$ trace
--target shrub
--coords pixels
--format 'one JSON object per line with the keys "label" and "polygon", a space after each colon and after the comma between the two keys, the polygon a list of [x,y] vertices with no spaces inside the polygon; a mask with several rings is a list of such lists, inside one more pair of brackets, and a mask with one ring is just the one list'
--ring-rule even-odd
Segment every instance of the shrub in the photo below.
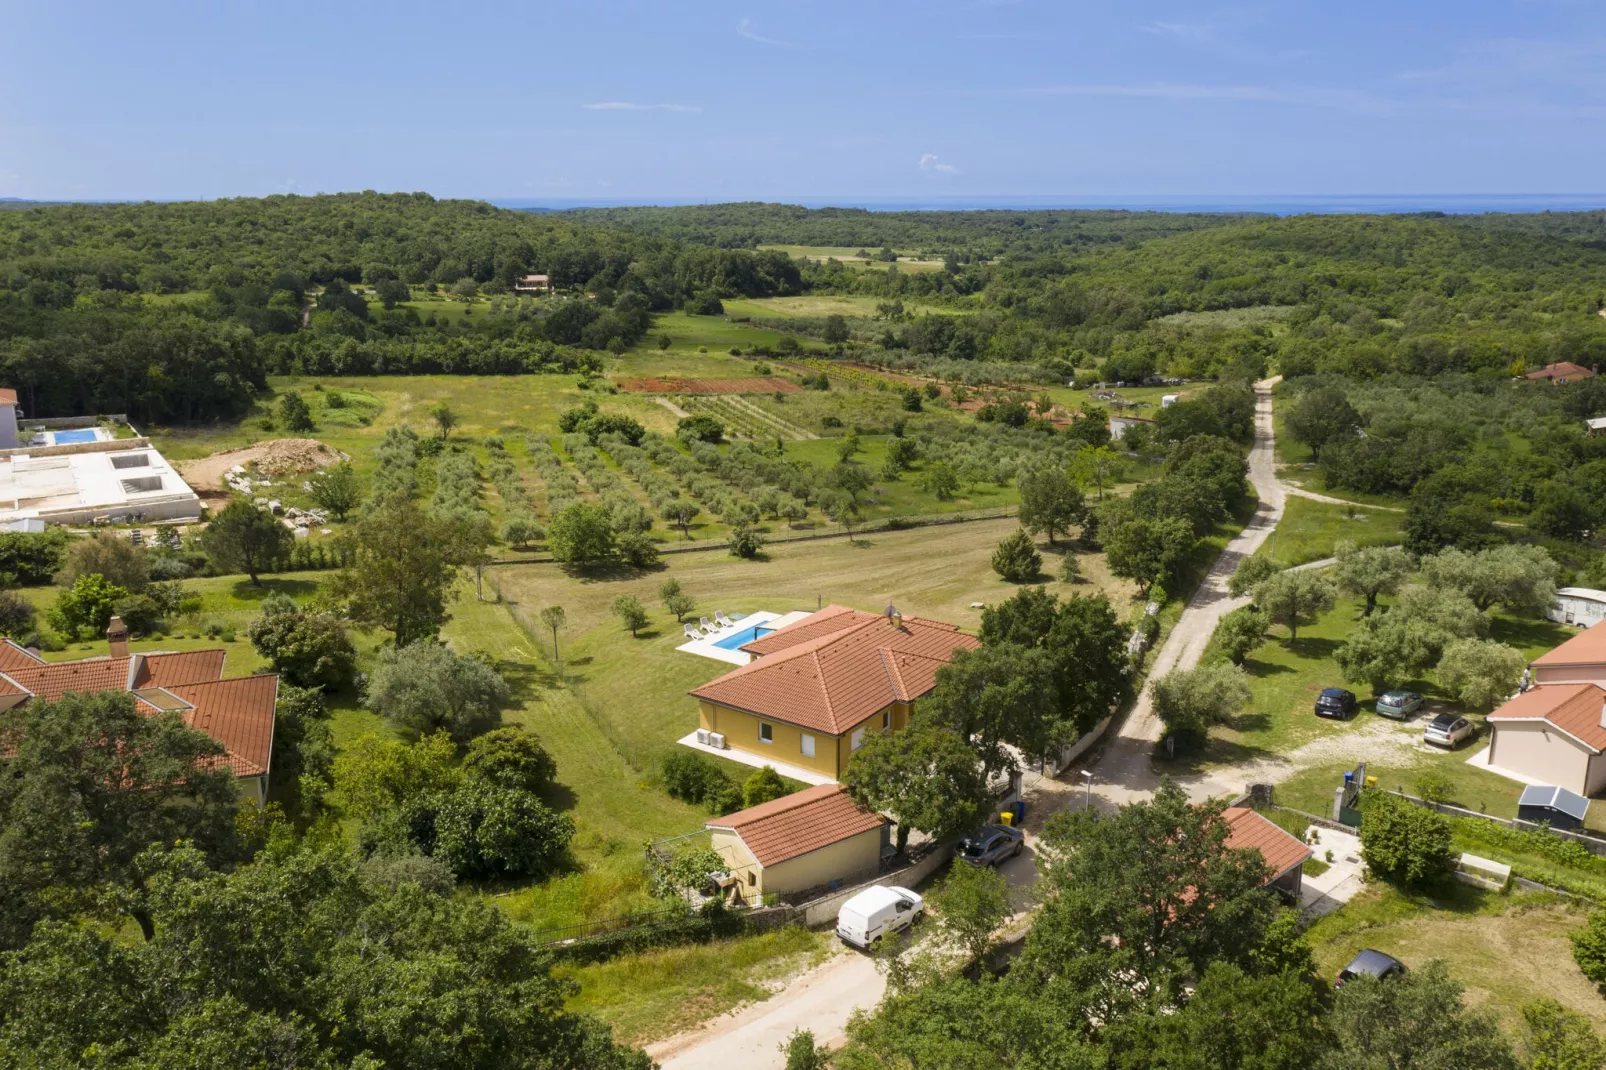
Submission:
{"label": "shrub", "polygon": [[724,440],[725,427],[719,420],[705,414],[698,414],[680,419],[677,425],[676,437],[688,444],[695,441],[718,443]]}
{"label": "shrub", "polygon": [[1388,882],[1410,888],[1431,887],[1450,874],[1455,866],[1451,827],[1447,819],[1436,812],[1382,792],[1371,792],[1366,800],[1360,835],[1365,863],[1370,871]]}
{"label": "shrub", "polygon": [[14,638],[23,637],[34,631],[37,613],[34,605],[14,590],[0,591],[0,634]]}
{"label": "shrub", "polygon": [[714,764],[693,751],[677,751],[665,757],[662,767],[662,775],[666,791],[672,796],[688,803],[705,805],[712,812],[733,811],[742,807],[742,791]]}
{"label": "shrub", "polygon": [[115,604],[129,595],[128,589],[110,583],[97,573],[79,576],[68,591],[61,593],[47,615],[52,627],[68,639],[75,639],[85,629],[98,633],[104,633],[114,612]]}
{"label": "shrub", "polygon": [[506,681],[492,668],[476,658],[459,656],[437,642],[419,641],[397,650],[384,653],[373,673],[369,688],[369,707],[415,738],[443,728],[461,745],[491,728],[510,699]]}
{"label": "shrub", "polygon": [[573,837],[574,823],[568,816],[551,811],[531,792],[471,780],[449,793],[422,796],[393,814],[387,815],[369,835],[369,843],[377,853],[390,853],[404,841],[448,866],[459,878],[484,879],[543,876],[557,867]]}
{"label": "shrub", "polygon": [[1224,615],[1217,626],[1214,637],[1217,648],[1235,665],[1240,665],[1263,641],[1269,622],[1265,614],[1250,604],[1237,608]]}
{"label": "shrub", "polygon": [[1028,583],[1036,579],[1041,570],[1042,560],[1029,535],[1022,529],[1018,529],[1000,543],[992,558],[991,564],[994,571],[1009,583]]}
{"label": "shrub", "polygon": [[[264,599],[262,613],[249,624],[247,631],[252,645],[292,686],[334,691],[347,687],[354,681],[356,670],[356,651],[347,634],[343,622],[330,613],[305,613],[286,597]],[[216,634],[223,633],[220,625]]]}
{"label": "shrub", "polygon": [[1598,986],[1606,987],[1606,910],[1596,910],[1590,914],[1586,926],[1574,932],[1570,936],[1575,962],[1586,977]]}
{"label": "shrub", "polygon": [[619,618],[624,627],[630,630],[633,637],[648,624],[648,614],[639,599],[631,595],[622,595],[615,598],[612,604],[612,610]]}
{"label": "shrub", "polygon": [[739,523],[731,530],[727,542],[731,554],[744,559],[752,559],[757,557],[765,544],[763,536],[752,525],[745,523]]}
{"label": "shrub", "polygon": [[501,787],[522,789],[538,794],[551,784],[556,774],[556,763],[534,735],[516,726],[509,725],[487,732],[470,743],[463,761],[463,768],[466,775]]}
{"label": "shrub", "polygon": [[743,806],[750,807],[781,798],[789,793],[783,780],[772,766],[766,765],[753,773],[742,785]]}
{"label": "shrub", "polygon": [[645,532],[631,532],[620,536],[617,541],[617,550],[621,559],[631,566],[637,568],[647,568],[658,563],[661,555],[656,543]]}
{"label": "shrub", "polygon": [[306,402],[299,393],[289,392],[281,396],[278,406],[278,420],[288,431],[303,432],[314,430],[314,426],[310,410]]}
{"label": "shrub", "polygon": [[389,890],[395,890],[407,885],[415,885],[427,892],[443,898],[451,897],[457,886],[453,870],[445,862],[418,853],[376,855],[361,864],[360,873],[369,882]]}
{"label": "shrub", "polygon": [[72,542],[66,553],[65,563],[55,579],[62,586],[70,587],[83,575],[100,575],[108,582],[134,593],[143,592],[150,578],[150,556],[148,551],[113,532],[103,531],[90,538]]}

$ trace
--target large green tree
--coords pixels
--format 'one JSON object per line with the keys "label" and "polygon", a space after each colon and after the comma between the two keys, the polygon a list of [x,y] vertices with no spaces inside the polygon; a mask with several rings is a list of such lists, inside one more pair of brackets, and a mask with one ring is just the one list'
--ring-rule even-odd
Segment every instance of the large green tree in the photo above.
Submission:
{"label": "large green tree", "polygon": [[987,801],[986,782],[978,756],[963,737],[951,729],[916,724],[900,731],[869,736],[842,774],[842,782],[854,799],[873,810],[890,813],[897,823],[898,849],[904,849],[911,831],[918,830],[940,840],[959,834],[980,818]]}
{"label": "large green tree", "polygon": [[344,603],[350,618],[356,622],[389,630],[398,648],[420,639],[433,638],[449,617],[446,609],[463,564],[478,552],[479,546],[460,523],[432,516],[407,497],[392,494],[360,517],[350,538],[350,564],[331,581],[332,594]]}
{"label": "large green tree", "polygon": [[287,554],[293,538],[290,532],[268,512],[242,500],[231,503],[207,525],[201,536],[202,546],[215,569],[220,572],[245,572],[253,585],[260,586],[259,573],[270,569]]}
{"label": "large green tree", "polygon": [[1057,534],[1068,532],[1071,527],[1082,522],[1087,514],[1086,502],[1080,489],[1067,471],[1060,467],[1043,467],[1024,472],[1018,480],[1020,499],[1019,521],[1022,527],[1033,534],[1046,534],[1050,547],[1055,544]]}
{"label": "large green tree", "polygon": [[1462,1001],[1463,987],[1451,978],[1443,961],[1435,961],[1387,981],[1364,975],[1347,982],[1339,992],[1329,1019],[1338,1043],[1316,1065],[1322,1070],[1518,1070],[1520,1064],[1491,1012],[1466,1007]]}
{"label": "large green tree", "polygon": [[95,694],[69,694],[56,702],[30,701],[0,714],[0,946],[18,947],[37,920],[78,910],[129,910],[150,938],[152,930],[148,911],[126,896],[144,885],[146,878],[137,858],[149,845],[188,841],[213,862],[229,861],[239,849],[233,820],[241,800],[221,744],[186,726],[178,713],[145,713],[136,709],[133,697],[120,691]]}

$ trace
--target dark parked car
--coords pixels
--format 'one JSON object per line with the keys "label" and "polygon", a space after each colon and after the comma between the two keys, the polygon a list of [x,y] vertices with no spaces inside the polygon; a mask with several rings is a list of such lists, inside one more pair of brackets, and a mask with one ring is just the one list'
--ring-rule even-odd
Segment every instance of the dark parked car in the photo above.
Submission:
{"label": "dark parked car", "polygon": [[1357,709],[1357,700],[1353,692],[1340,688],[1326,688],[1321,693],[1315,703],[1314,713],[1318,716],[1332,718],[1347,719],[1353,716]]}
{"label": "dark parked car", "polygon": [[1359,952],[1339,974],[1334,983],[1334,988],[1341,988],[1344,984],[1358,976],[1366,975],[1386,979],[1400,975],[1407,971],[1403,963],[1391,956],[1373,949],[1366,949]]}
{"label": "dark parked car", "polygon": [[997,825],[984,825],[966,835],[959,844],[958,857],[963,861],[973,865],[996,865],[1005,859],[1019,854],[1024,844],[1024,833],[1019,829]]}

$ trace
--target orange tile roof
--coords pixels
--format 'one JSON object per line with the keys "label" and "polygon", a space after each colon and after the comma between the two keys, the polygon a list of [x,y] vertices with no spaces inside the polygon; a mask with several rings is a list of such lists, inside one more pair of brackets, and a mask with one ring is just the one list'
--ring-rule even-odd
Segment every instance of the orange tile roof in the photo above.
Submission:
{"label": "orange tile roof", "polygon": [[18,401],[18,397],[15,389],[7,388],[0,388],[0,405],[16,405]]}
{"label": "orange tile roof", "polygon": [[[951,659],[955,649],[976,649],[981,642],[948,624],[905,617],[900,628],[879,614],[859,614],[864,618],[793,644],[738,668],[690,692],[691,696],[812,730],[840,736],[894,702],[909,702],[931,691],[937,670]],[[831,606],[832,619],[856,612]],[[792,627],[809,624],[815,614]]]}
{"label": "orange tile roof", "polygon": [[1225,845],[1233,849],[1254,849],[1260,853],[1271,873],[1272,881],[1312,857],[1313,852],[1304,842],[1249,807],[1229,807],[1222,814],[1230,829]]}
{"label": "orange tile roof", "polygon": [[881,615],[833,604],[760,638],[741,646],[741,650],[756,656],[763,656],[779,652],[803,642],[836,633],[869,620],[880,619]]}
{"label": "orange tile roof", "polygon": [[[221,680],[226,651],[221,648],[181,652],[171,652],[48,663],[20,657],[0,644],[0,696],[27,695],[54,702],[67,694],[133,690],[137,709],[148,714],[180,705],[164,698],[158,688],[195,708],[181,710],[187,723],[217,740],[229,751],[227,760],[237,776],[259,776],[269,771],[278,677],[269,675]],[[131,666],[136,678],[129,688]]]}
{"label": "orange tile roof", "polygon": [[0,645],[0,673],[13,668],[24,668],[44,664],[44,659],[40,658],[10,639],[5,639]]}
{"label": "orange tile roof", "polygon": [[129,657],[113,658],[103,657],[76,661],[58,662],[6,670],[6,675],[36,696],[46,701],[57,701],[66,693],[93,693],[111,690],[127,690],[129,666]]}
{"label": "orange tile roof", "polygon": [[166,690],[195,707],[182,713],[186,723],[212,737],[224,746],[236,776],[251,776],[265,774],[270,767],[278,677],[270,674],[210,682],[169,686]]}
{"label": "orange tile roof", "polygon": [[1572,378],[1585,378],[1592,377],[1595,373],[1589,369],[1569,361],[1550,363],[1541,369],[1526,373],[1526,378],[1531,380],[1544,379],[1554,379],[1559,377]]}
{"label": "orange tile roof", "polygon": [[1552,684],[1536,686],[1508,701],[1489,715],[1488,720],[1496,724],[1505,721],[1541,719],[1599,753],[1606,749],[1606,729],[1601,726],[1603,710],[1606,705],[1606,690],[1592,683]]}
{"label": "orange tile roof", "polygon": [[838,783],[813,787],[721,818],[708,821],[706,827],[735,831],[761,865],[769,867],[880,827],[888,822],[882,815],[859,807]]}
{"label": "orange tile roof", "polygon": [[1606,664],[1606,621],[1602,621],[1573,636],[1561,644],[1532,661],[1534,665],[1549,666],[1555,665]]}
{"label": "orange tile roof", "polygon": [[171,685],[216,681],[222,678],[226,651],[220,648],[181,652],[155,653],[137,656],[143,661],[133,683],[136,688],[153,687],[167,687]]}

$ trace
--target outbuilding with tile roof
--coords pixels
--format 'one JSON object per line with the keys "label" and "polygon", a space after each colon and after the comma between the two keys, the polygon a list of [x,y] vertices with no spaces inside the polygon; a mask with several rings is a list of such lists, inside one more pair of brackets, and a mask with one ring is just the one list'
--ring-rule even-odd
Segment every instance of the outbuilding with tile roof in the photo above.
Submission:
{"label": "outbuilding with tile roof", "polygon": [[1222,816],[1229,828],[1226,846],[1232,849],[1252,849],[1260,854],[1270,873],[1264,886],[1273,889],[1291,901],[1298,901],[1302,890],[1303,863],[1313,856],[1313,851],[1301,840],[1249,807],[1238,806],[1225,809]]}
{"label": "outbuilding with tile roof", "polygon": [[887,840],[888,819],[857,804],[840,784],[827,784],[814,787],[707,822],[712,848],[728,862],[730,878],[726,886],[733,898],[752,902],[767,894],[783,895],[874,876]]}
{"label": "outbuilding with tile roof", "polygon": [[699,700],[699,732],[721,740],[724,746],[831,778],[839,776],[853,754],[871,735],[907,726],[915,702],[932,691],[938,669],[952,660],[955,651],[977,649],[981,642],[949,624],[889,613],[875,614],[832,605],[741,647],[757,659],[689,692]]}

